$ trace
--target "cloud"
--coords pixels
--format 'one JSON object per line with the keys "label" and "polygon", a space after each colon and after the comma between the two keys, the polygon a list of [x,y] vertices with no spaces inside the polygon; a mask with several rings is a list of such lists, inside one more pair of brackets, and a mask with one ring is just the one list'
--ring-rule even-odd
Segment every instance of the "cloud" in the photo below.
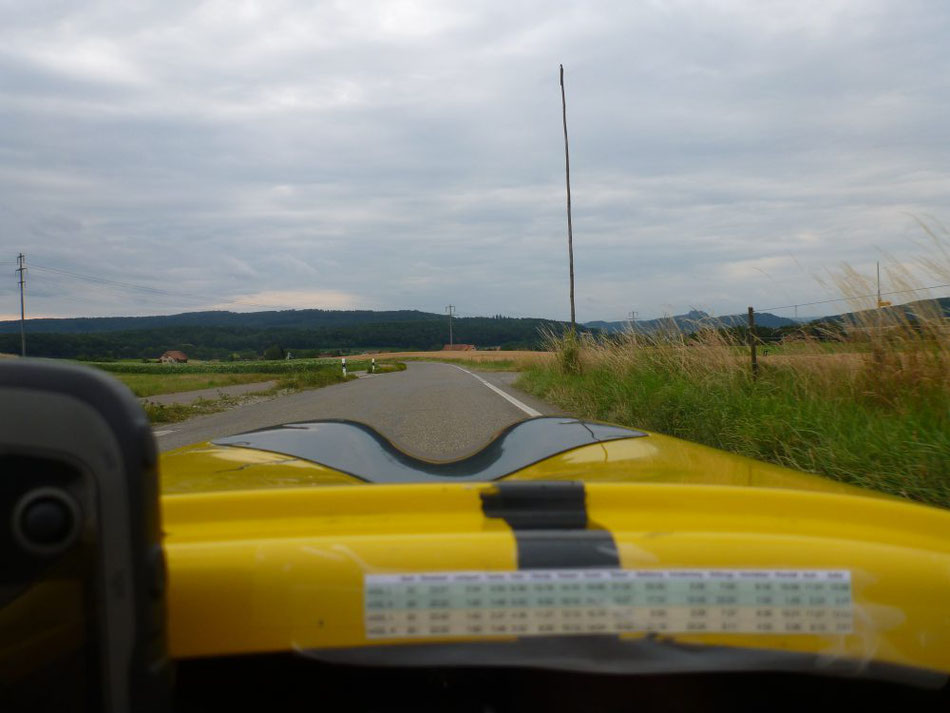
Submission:
{"label": "cloud", "polygon": [[[566,64],[579,318],[621,318],[634,309],[644,318],[697,305],[732,313],[750,304],[806,302],[828,295],[814,277],[845,261],[866,272],[883,251],[913,262],[921,235],[911,215],[943,215],[950,186],[950,94],[946,90],[950,9],[936,2],[772,2],[555,3],[305,2],[180,2],[99,2],[66,7],[35,5],[0,8],[0,252],[12,259],[22,249],[31,263],[152,288],[151,292],[36,270],[30,275],[28,310],[35,315],[153,314],[205,307],[252,295],[358,307],[441,309],[450,302],[466,313],[568,316],[566,234],[558,62]],[[19,311],[14,283],[0,284],[0,312]]]}
{"label": "cloud", "polygon": [[264,309],[338,309],[342,310],[359,308],[360,299],[352,294],[331,290],[276,290],[239,295],[227,302],[209,305],[207,309],[225,309],[235,311],[258,311]]}

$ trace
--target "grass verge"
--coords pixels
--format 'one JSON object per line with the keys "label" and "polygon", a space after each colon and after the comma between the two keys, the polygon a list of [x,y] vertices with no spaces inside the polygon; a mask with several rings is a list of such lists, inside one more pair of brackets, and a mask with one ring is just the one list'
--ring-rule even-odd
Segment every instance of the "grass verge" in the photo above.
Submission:
{"label": "grass verge", "polygon": [[151,423],[156,424],[174,423],[198,416],[220,412],[246,403],[249,399],[238,397],[223,396],[215,399],[200,399],[188,404],[162,404],[146,401],[142,405]]}
{"label": "grass verge", "polygon": [[127,385],[137,397],[147,397],[162,394],[177,393],[210,388],[216,388],[249,383],[264,382],[274,380],[276,375],[263,373],[211,374],[146,374],[114,373],[113,376]]}
{"label": "grass verge", "polygon": [[374,371],[371,373],[377,374],[392,373],[406,370],[406,364],[402,362],[396,362],[392,363],[388,362],[382,363],[377,362]]}
{"label": "grass verge", "polygon": [[[341,360],[337,358],[323,359],[262,360],[225,362],[193,362],[177,364],[164,364],[152,362],[82,362],[87,365],[116,374],[152,374],[156,375],[191,374],[283,374],[300,372],[323,368],[341,368]],[[353,370],[364,368],[368,362],[347,360],[348,369]]]}
{"label": "grass verge", "polygon": [[[855,316],[820,338],[810,337],[803,331],[760,360],[757,378],[751,374],[748,351],[732,330],[706,329],[692,336],[670,331],[652,334],[628,332],[616,338],[576,338],[569,335],[548,335],[557,358],[528,367],[516,385],[579,416],[640,427],[766,461],[934,505],[950,507],[950,319],[934,300],[932,310],[923,303],[913,311],[880,308],[873,300],[874,290],[847,268],[836,282],[844,296],[852,300]],[[938,245],[937,253],[946,259],[924,262],[930,274],[944,282],[950,281],[950,251]],[[911,282],[898,264],[891,278],[900,287]]]}
{"label": "grass verge", "polygon": [[949,403],[939,404],[937,399],[910,407],[905,403],[895,407],[845,393],[818,393],[789,369],[764,367],[757,381],[736,374],[698,375],[646,362],[619,371],[616,365],[588,365],[581,374],[568,374],[552,368],[534,367],[524,372],[517,386],[579,416],[644,428],[803,471],[821,474],[842,481],[946,507],[950,506],[950,424],[947,417]]}

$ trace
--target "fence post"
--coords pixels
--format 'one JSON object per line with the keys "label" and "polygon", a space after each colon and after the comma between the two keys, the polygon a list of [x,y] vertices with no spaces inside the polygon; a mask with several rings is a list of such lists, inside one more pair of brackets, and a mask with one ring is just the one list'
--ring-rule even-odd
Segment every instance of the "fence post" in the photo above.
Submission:
{"label": "fence post", "polygon": [[751,368],[753,379],[757,378],[758,373],[758,369],[756,349],[755,322],[754,310],[751,305],[748,309],[748,342],[750,350]]}
{"label": "fence post", "polygon": [[346,358],[344,357],[341,359],[342,363],[342,374],[344,379],[345,379],[347,375],[346,362]]}

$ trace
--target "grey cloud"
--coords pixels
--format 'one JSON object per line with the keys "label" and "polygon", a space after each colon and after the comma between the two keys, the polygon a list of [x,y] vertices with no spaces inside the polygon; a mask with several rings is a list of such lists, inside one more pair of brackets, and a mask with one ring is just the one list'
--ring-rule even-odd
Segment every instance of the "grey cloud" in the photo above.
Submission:
{"label": "grey cloud", "polygon": [[[287,3],[93,3],[73,8],[0,6],[0,249],[11,259],[21,249],[38,264],[218,298],[213,302],[124,292],[38,272],[30,277],[31,308],[42,314],[155,313],[197,308],[252,294],[302,295],[317,289],[359,307],[440,309],[451,301],[467,312],[567,316],[564,196],[557,63],[567,64],[580,318],[620,318],[633,308],[646,317],[699,304],[729,312],[773,300],[808,301],[827,293],[812,277],[843,260],[868,269],[881,249],[903,257],[915,249],[912,214],[942,214],[950,187],[947,71],[950,10],[938,2],[518,3]],[[10,291],[0,312],[15,313]]]}

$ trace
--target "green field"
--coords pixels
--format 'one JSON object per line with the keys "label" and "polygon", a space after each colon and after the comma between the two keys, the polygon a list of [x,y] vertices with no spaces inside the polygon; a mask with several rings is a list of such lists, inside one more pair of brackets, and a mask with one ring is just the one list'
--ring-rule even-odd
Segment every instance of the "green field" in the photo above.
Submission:
{"label": "green field", "polygon": [[[99,362],[83,362],[87,365],[116,374],[244,374],[248,373],[273,375],[304,372],[318,368],[336,367],[341,369],[341,362],[339,358],[327,359],[301,359],[268,361],[264,360],[232,361],[200,361],[181,364],[164,364],[153,362],[129,361]],[[353,371],[366,369],[370,362],[347,360],[347,369]]]}
{"label": "green field", "polygon": [[215,374],[202,374],[198,373],[184,374],[151,374],[129,373],[112,373],[115,377],[127,385],[137,397],[147,397],[156,395],[230,386],[240,384],[271,381],[276,379],[274,374],[261,373]]}
{"label": "green field", "polygon": [[[153,423],[168,423],[219,411],[239,405],[250,398],[258,398],[274,392],[319,388],[356,378],[352,372],[369,370],[370,361],[347,360],[348,377],[344,379],[340,359],[296,360],[233,362],[192,362],[185,364],[165,364],[134,362],[117,362],[85,363],[108,372],[128,386],[136,396],[145,397],[256,382],[277,381],[273,392],[259,392],[252,396],[238,397],[222,396],[212,399],[201,399],[189,404],[160,404],[145,401],[143,407]],[[389,373],[406,369],[405,364],[399,363],[377,364],[377,373]]]}

